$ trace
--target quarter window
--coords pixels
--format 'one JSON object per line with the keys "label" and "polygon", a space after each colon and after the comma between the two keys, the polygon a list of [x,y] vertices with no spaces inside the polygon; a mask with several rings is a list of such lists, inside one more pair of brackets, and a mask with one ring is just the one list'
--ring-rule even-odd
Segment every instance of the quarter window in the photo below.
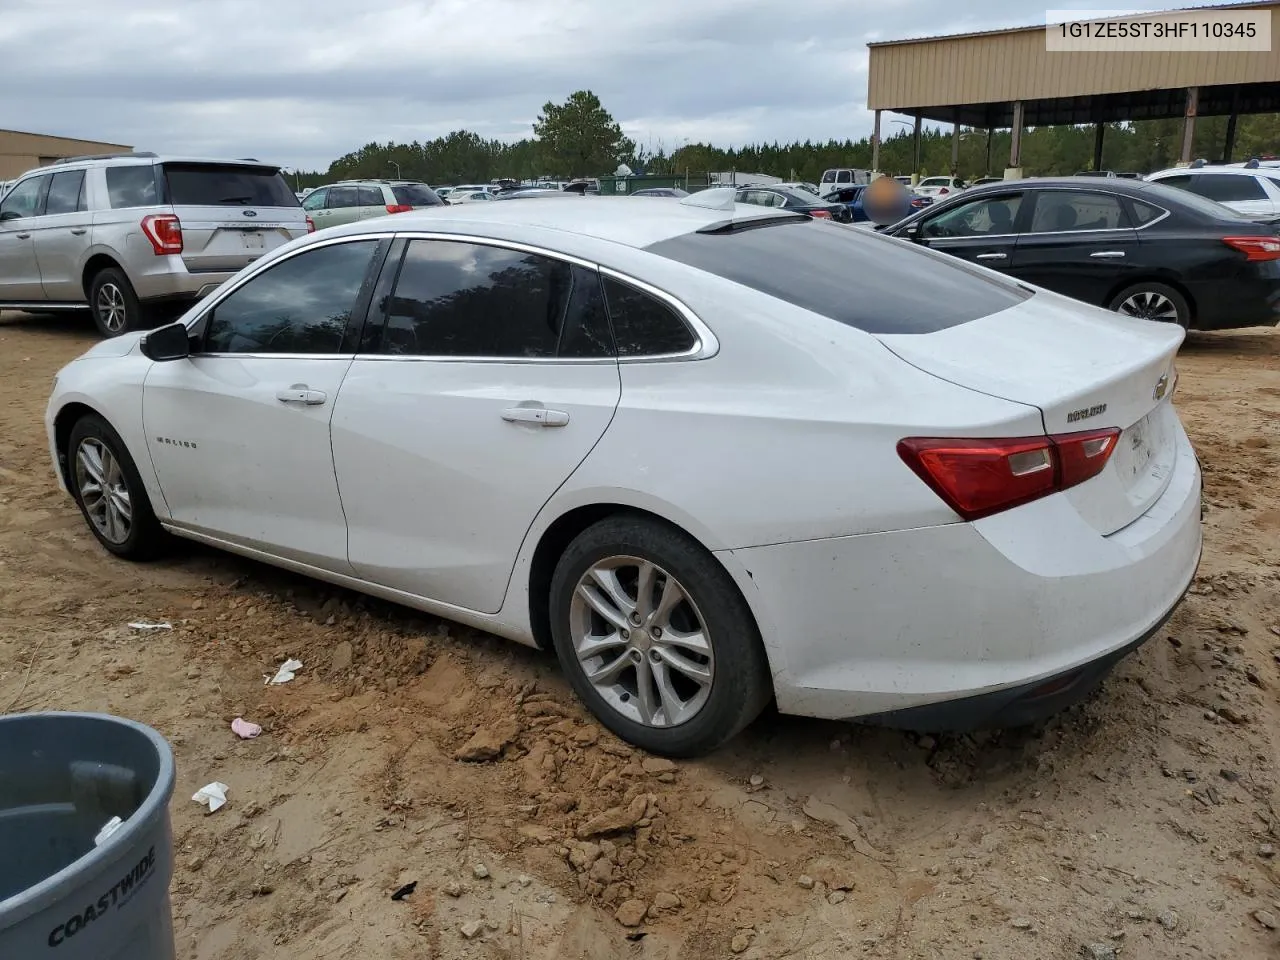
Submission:
{"label": "quarter window", "polygon": [[696,341],[685,321],[665,302],[635,287],[606,276],[603,280],[608,311],[619,356],[626,357],[658,356],[686,353],[694,348]]}
{"label": "quarter window", "polygon": [[74,170],[53,175],[46,203],[45,215],[73,213],[85,210],[84,191],[85,174],[83,170]]}
{"label": "quarter window", "polygon": [[339,354],[344,337],[360,296],[377,243],[369,240],[324,246],[286,259],[248,281],[215,306],[207,321],[204,351],[210,353],[270,353]]}
{"label": "quarter window", "polygon": [[152,165],[140,165],[136,165],[106,167],[105,173],[110,207],[114,209],[153,206],[158,204],[158,198],[155,169]]}
{"label": "quarter window", "polygon": [[5,196],[0,206],[0,221],[38,216],[45,188],[50,178],[46,176],[38,176],[23,181],[12,188]]}
{"label": "quarter window", "polygon": [[1032,233],[1072,232],[1119,229],[1129,226],[1118,198],[1111,194],[1070,191],[1047,191],[1039,193],[1030,229]]}
{"label": "quarter window", "polygon": [[457,241],[413,240],[408,244],[393,294],[386,305],[381,352],[405,355],[507,359],[544,359],[610,356],[612,351],[597,273],[548,257],[495,246]]}
{"label": "quarter window", "polygon": [[1152,222],[1157,219],[1165,213],[1163,209],[1147,203],[1137,200],[1131,200],[1132,213],[1137,226],[1142,226]]}
{"label": "quarter window", "polygon": [[1013,194],[979,199],[963,203],[924,222],[921,232],[927,238],[954,238],[1009,235],[1015,232],[1015,225],[1022,200],[1022,194]]}

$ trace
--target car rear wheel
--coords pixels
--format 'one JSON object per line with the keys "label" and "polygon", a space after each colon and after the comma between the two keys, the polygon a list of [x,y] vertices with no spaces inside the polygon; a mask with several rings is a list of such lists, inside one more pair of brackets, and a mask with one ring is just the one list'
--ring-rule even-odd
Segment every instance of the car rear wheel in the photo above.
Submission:
{"label": "car rear wheel", "polygon": [[123,558],[137,560],[149,559],[162,551],[167,539],[150,505],[149,498],[133,460],[120,437],[112,427],[97,415],[86,415],[77,422],[71,431],[66,452],[68,460],[69,485],[91,532],[108,551]]}
{"label": "car rear wheel", "polygon": [[1122,290],[1111,302],[1110,309],[1135,318],[1175,323],[1188,330],[1190,323],[1190,307],[1185,297],[1175,289],[1167,285],[1155,282],[1144,282]]}
{"label": "car rear wheel", "polygon": [[96,325],[102,336],[110,338],[143,328],[143,309],[128,279],[122,271],[114,267],[101,270],[92,279],[88,293],[91,310]]}
{"label": "car rear wheel", "polygon": [[684,757],[707,754],[737,734],[761,712],[772,695],[769,670],[754,617],[728,574],[711,553],[685,534],[657,521],[635,516],[615,516],[589,527],[569,545],[555,569],[551,587],[552,633],[558,658],[577,694],[602,723],[620,737],[652,753]]}

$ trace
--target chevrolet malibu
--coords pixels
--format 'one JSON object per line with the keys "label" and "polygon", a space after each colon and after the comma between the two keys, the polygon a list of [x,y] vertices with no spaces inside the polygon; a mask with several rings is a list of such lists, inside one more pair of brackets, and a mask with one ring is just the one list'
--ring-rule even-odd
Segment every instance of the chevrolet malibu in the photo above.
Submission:
{"label": "chevrolet malibu", "polygon": [[676,757],[706,753],[732,737],[774,700],[780,712],[935,730],[1023,724],[1081,698],[1168,618],[1191,582],[1200,555],[1200,468],[1171,402],[1181,328],[1108,313],[911,244],[786,211],[734,204],[732,191],[709,191],[681,200],[600,197],[567,204],[470,204],[351,224],[299,239],[261,258],[169,326],[104,342],[59,371],[46,419],[57,475],[105,550],[131,560],[154,556],[171,536],[185,537],[554,651],[578,695],[607,728],[644,749]]}

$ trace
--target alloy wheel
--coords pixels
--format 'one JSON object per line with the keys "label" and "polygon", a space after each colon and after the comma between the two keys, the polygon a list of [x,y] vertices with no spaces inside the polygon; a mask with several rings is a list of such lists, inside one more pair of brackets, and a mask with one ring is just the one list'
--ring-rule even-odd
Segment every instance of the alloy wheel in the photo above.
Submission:
{"label": "alloy wheel", "polygon": [[98,290],[96,301],[97,310],[103,326],[112,333],[118,333],[124,330],[127,320],[127,307],[123,292],[116,284],[108,282],[102,284]]}
{"label": "alloy wheel", "polygon": [[637,723],[653,727],[670,727],[685,723],[698,714],[706,704],[711,691],[715,668],[713,647],[707,626],[686,588],[666,570],[651,562],[638,557],[616,556],[598,561],[579,579],[570,606],[570,636],[582,673],[611,708]]}
{"label": "alloy wheel", "polygon": [[1152,320],[1177,322],[1178,318],[1177,308],[1171,300],[1158,292],[1150,291],[1140,291],[1125,299],[1118,308],[1118,312],[1132,317]]}
{"label": "alloy wheel", "polygon": [[77,487],[86,513],[98,532],[111,543],[122,544],[128,539],[132,526],[132,509],[130,493],[120,463],[108,447],[97,438],[85,438],[77,450],[75,465]]}

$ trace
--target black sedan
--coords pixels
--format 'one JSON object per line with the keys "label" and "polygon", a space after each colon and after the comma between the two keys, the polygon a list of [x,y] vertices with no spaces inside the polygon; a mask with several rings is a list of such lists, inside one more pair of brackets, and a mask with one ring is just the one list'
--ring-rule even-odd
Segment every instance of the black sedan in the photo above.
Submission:
{"label": "black sedan", "polygon": [[1188,329],[1209,330],[1280,324],[1280,231],[1276,222],[1253,221],[1218,203],[1156,183],[1114,178],[1060,178],[1010,181],[973,188],[906,218],[883,232],[1001,271],[1022,281],[1133,316],[1177,323]]}
{"label": "black sedan", "polygon": [[848,206],[843,203],[826,201],[814,194],[810,194],[802,190],[786,187],[752,186],[739,189],[736,195],[736,202],[790,210],[795,212],[806,213],[816,218],[829,219],[844,223],[852,222],[853,216]]}

